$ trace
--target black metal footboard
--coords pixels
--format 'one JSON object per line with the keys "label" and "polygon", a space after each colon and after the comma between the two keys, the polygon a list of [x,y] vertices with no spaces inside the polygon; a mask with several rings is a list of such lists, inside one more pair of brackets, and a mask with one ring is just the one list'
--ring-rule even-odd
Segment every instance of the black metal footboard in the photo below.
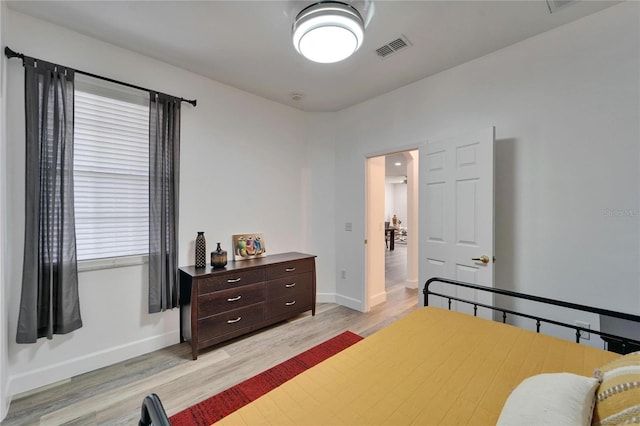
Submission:
{"label": "black metal footboard", "polygon": [[576,342],[580,343],[581,332],[596,334],[609,343],[614,341],[624,354],[640,347],[640,342],[637,338],[609,333],[538,316],[519,312],[509,309],[490,305],[445,294],[430,290],[430,286],[434,283],[440,283],[457,287],[461,287],[494,294],[556,306],[599,315],[633,322],[637,326],[636,330],[640,330],[640,316],[624,313],[568,302],[511,291],[436,277],[429,279],[426,283],[423,291],[424,297],[424,305],[429,307],[429,296],[436,296],[448,300],[448,307],[450,311],[452,301],[464,303],[471,305],[476,316],[478,307],[486,308],[496,312],[502,313],[502,322],[506,324],[507,316],[511,315],[534,320],[536,325],[536,332],[540,332],[542,322],[575,330]]}
{"label": "black metal footboard", "polygon": [[141,413],[141,417],[139,422],[139,426],[169,426],[171,425],[159,397],[154,393],[153,393],[146,396],[142,402]]}

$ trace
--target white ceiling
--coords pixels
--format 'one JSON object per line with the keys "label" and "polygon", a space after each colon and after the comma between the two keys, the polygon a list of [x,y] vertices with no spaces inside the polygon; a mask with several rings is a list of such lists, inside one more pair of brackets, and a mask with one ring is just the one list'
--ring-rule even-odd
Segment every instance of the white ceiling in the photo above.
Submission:
{"label": "white ceiling", "polygon": [[409,152],[399,152],[385,155],[385,175],[387,183],[404,183],[404,179],[407,177],[407,164],[409,156]]}
{"label": "white ceiling", "polygon": [[[343,62],[334,64],[316,64],[301,57],[294,49],[291,40],[291,25],[296,14],[312,1],[29,1],[7,1],[9,8],[71,29],[90,36],[189,70],[254,94],[307,111],[337,111],[481,56],[615,4],[611,1],[577,1],[550,14],[546,1],[396,1],[346,0],[361,11],[367,22],[364,44],[356,54]],[[378,58],[375,49],[403,35],[407,37],[413,45],[385,59]],[[291,98],[293,92],[304,96],[298,102]]]}

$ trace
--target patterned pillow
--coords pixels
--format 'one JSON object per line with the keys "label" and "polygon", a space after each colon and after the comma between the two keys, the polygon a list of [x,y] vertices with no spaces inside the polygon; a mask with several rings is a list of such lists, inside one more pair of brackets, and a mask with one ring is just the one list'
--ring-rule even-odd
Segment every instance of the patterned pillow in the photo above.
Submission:
{"label": "patterned pillow", "polygon": [[611,425],[640,423],[640,352],[634,352],[621,357],[607,364],[595,372],[594,376],[602,381],[596,392],[596,402],[592,425]]}

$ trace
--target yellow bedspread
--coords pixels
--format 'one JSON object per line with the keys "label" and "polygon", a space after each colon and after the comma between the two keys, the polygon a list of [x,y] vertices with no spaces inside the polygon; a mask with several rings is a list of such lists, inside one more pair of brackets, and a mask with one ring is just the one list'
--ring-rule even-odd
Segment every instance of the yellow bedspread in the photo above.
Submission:
{"label": "yellow bedspread", "polygon": [[223,419],[216,424],[249,425],[329,425],[488,424],[495,424],[503,405],[511,390],[525,378],[543,372],[569,372],[591,376],[594,369],[617,357],[616,354],[495,322],[428,306],[416,311],[312,368]]}

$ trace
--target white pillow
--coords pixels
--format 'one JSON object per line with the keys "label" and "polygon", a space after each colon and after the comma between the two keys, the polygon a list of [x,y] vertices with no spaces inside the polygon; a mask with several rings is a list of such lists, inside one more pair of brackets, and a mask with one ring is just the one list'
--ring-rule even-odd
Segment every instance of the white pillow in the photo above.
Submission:
{"label": "white pillow", "polygon": [[497,421],[497,425],[589,425],[592,419],[595,393],[599,383],[598,379],[567,373],[551,373],[538,375],[527,378],[514,389],[508,398]]}

